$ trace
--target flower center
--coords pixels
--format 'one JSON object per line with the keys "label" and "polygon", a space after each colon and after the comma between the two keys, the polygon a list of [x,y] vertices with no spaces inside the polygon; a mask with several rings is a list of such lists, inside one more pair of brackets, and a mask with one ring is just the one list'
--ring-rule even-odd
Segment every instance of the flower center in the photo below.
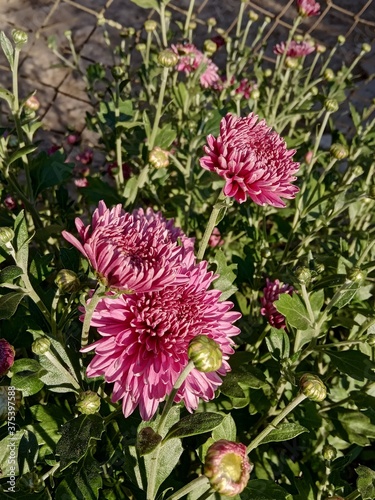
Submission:
{"label": "flower center", "polygon": [[238,454],[234,453],[227,453],[223,458],[221,462],[223,471],[225,471],[225,475],[230,478],[230,480],[237,483],[240,482],[242,475],[242,458]]}

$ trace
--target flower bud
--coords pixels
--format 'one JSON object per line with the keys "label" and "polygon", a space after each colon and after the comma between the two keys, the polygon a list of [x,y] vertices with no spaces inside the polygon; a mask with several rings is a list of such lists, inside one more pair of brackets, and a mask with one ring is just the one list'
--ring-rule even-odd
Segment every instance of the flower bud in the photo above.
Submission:
{"label": "flower bud", "polygon": [[285,62],[286,67],[290,69],[297,69],[299,65],[299,60],[296,58],[290,57],[286,57]]}
{"label": "flower bud", "polygon": [[364,171],[362,167],[363,166],[357,165],[352,169],[352,173],[354,177],[358,177],[362,175],[364,172]]}
{"label": "flower bud", "polygon": [[118,80],[124,77],[125,71],[123,67],[118,65],[111,67],[111,73],[114,79],[117,80]]}
{"label": "flower bud", "polygon": [[255,11],[251,10],[250,10],[248,14],[249,19],[254,22],[256,22],[259,18],[259,16]]}
{"label": "flower bud", "polygon": [[221,494],[229,497],[233,497],[241,493],[248,483],[253,466],[248,459],[246,447],[245,445],[223,439],[216,442],[209,447],[205,458],[204,471],[205,476],[209,479],[212,489]]}
{"label": "flower bud", "polygon": [[272,70],[269,68],[268,68],[264,70],[264,76],[268,78],[272,76]]}
{"label": "flower bud", "polygon": [[308,374],[303,375],[300,380],[299,384],[301,392],[308,398],[313,401],[319,402],[323,401],[326,397],[327,391],[325,386],[319,377],[313,374]]}
{"label": "flower bud", "polygon": [[140,52],[145,52],[146,50],[146,44],[142,42],[135,44],[135,49]]}
{"label": "flower bud", "polygon": [[324,103],[325,110],[331,113],[333,113],[337,111],[339,107],[339,106],[336,100],[334,99],[326,99]]}
{"label": "flower bud", "polygon": [[213,17],[211,17],[207,19],[207,24],[209,27],[213,27],[217,25],[217,20]]}
{"label": "flower bud", "polygon": [[311,274],[310,270],[306,267],[301,266],[296,269],[294,274],[299,284],[304,285],[308,285],[311,281]]}
{"label": "flower bud", "polygon": [[319,54],[325,53],[327,49],[326,50],[326,46],[320,43],[317,43],[316,45],[316,49],[317,53],[321,53]]}
{"label": "flower bud", "polygon": [[36,96],[32,95],[25,101],[25,109],[28,110],[33,111],[35,112],[36,110],[37,112],[40,107],[40,103]]}
{"label": "flower bud", "polygon": [[258,100],[260,97],[260,93],[259,89],[253,89],[250,94],[250,98],[254,100]]}
{"label": "flower bud", "polygon": [[351,281],[357,283],[361,285],[365,280],[366,276],[366,272],[357,267],[353,267],[347,274],[347,278]]}
{"label": "flower bud", "polygon": [[148,159],[150,164],[155,168],[159,169],[168,167],[169,164],[168,151],[166,151],[157,146],[155,146],[149,154],[149,158]]}
{"label": "flower bud", "polygon": [[215,42],[214,41],[210,39],[205,39],[203,47],[204,47],[204,51],[208,56],[212,56],[217,50],[217,46]]}
{"label": "flower bud", "polygon": [[80,287],[80,282],[78,276],[72,271],[68,269],[61,269],[58,273],[55,279],[55,283],[59,289],[61,293],[72,293],[77,291]]}
{"label": "flower bud", "polygon": [[340,160],[346,159],[349,153],[349,152],[346,146],[342,144],[336,143],[335,143],[331,145],[330,149],[330,153],[335,159]]}
{"label": "flower bud", "polygon": [[337,455],[337,451],[336,448],[331,445],[328,444],[323,447],[323,458],[328,461],[331,461],[335,459]]}
{"label": "flower bud", "polygon": [[362,51],[366,53],[372,52],[371,51],[371,45],[367,43],[363,43],[362,46]]}
{"label": "flower bud", "polygon": [[337,39],[337,41],[339,45],[343,45],[346,41],[346,39],[343,35],[339,35]]}
{"label": "flower bud", "polygon": [[80,393],[76,404],[78,411],[85,415],[89,415],[94,414],[98,412],[100,408],[101,402],[100,398],[97,393],[89,390],[84,392]]}
{"label": "flower bud", "polygon": [[331,68],[327,68],[324,72],[324,74],[323,75],[325,80],[329,81],[329,82],[334,80],[335,76],[334,72]]}
{"label": "flower bud", "polygon": [[264,23],[267,24],[271,23],[272,19],[268,16],[267,15],[264,19]]}
{"label": "flower bud", "polygon": [[13,240],[14,236],[14,232],[11,228],[7,227],[0,227],[0,246],[5,245]]}
{"label": "flower bud", "polygon": [[121,31],[120,36],[125,37],[131,37],[135,35],[136,31],[134,27],[128,27],[126,28],[125,28]]}
{"label": "flower bud", "polygon": [[158,60],[159,64],[165,67],[170,68],[175,66],[178,62],[178,56],[173,50],[169,49],[164,49],[166,50],[161,51],[158,56]]}
{"label": "flower bud", "polygon": [[[10,386],[0,386],[0,422],[7,420],[10,408],[14,413],[18,412],[22,402],[22,392],[14,389],[14,387]],[[12,408],[8,407],[8,404],[11,399],[12,403],[13,403]]]}
{"label": "flower bud", "polygon": [[13,30],[12,31],[12,35],[14,43],[20,48],[27,43],[28,39],[28,37],[27,33],[21,30],[15,29]]}
{"label": "flower bud", "polygon": [[205,335],[198,335],[190,341],[188,348],[188,358],[193,361],[196,369],[199,371],[204,373],[216,371],[222,366],[222,352],[217,342]]}
{"label": "flower bud", "polygon": [[48,338],[46,337],[38,337],[32,344],[31,348],[33,353],[37,355],[43,355],[50,350],[50,342]]}
{"label": "flower bud", "polygon": [[4,339],[0,339],[0,377],[6,374],[13,364],[14,362],[15,352],[14,347],[10,344]]}
{"label": "flower bud", "polygon": [[269,247],[263,247],[261,250],[261,256],[266,259],[270,258],[272,254],[272,253]]}
{"label": "flower bud", "polygon": [[42,478],[38,476],[37,472],[27,472],[17,479],[16,485],[18,489],[25,493],[31,493],[29,494],[41,492],[44,488],[44,482]]}
{"label": "flower bud", "polygon": [[149,19],[150,20],[146,20],[144,24],[145,31],[149,33],[153,32],[157,29],[157,25],[156,21]]}
{"label": "flower bud", "polygon": [[197,25],[196,21],[192,20],[190,21],[188,26],[189,30],[195,30],[197,26]]}

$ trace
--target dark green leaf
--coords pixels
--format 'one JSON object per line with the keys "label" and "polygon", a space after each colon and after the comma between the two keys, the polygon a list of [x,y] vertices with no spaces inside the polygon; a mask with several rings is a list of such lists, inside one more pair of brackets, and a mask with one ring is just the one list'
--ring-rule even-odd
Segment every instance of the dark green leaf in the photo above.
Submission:
{"label": "dark green leaf", "polygon": [[220,297],[220,301],[224,301],[237,291],[237,287],[232,284],[236,280],[236,275],[233,271],[237,269],[237,264],[227,264],[226,256],[222,250],[218,249],[215,254],[213,261],[217,266],[216,272],[219,276],[213,283],[214,288],[219,290],[223,293]]}
{"label": "dark green leaf", "polygon": [[104,430],[103,419],[97,415],[80,415],[80,416],[66,423],[62,428],[62,436],[56,447],[56,452],[60,457],[61,466],[59,470],[63,470],[73,463],[78,463],[83,456],[85,456],[90,446],[90,440],[99,440]]}
{"label": "dark green leaf", "polygon": [[367,467],[361,465],[354,470],[358,473],[357,485],[357,489],[361,494],[363,500],[373,500],[375,497],[375,471]]}
{"label": "dark green leaf", "polygon": [[248,485],[241,494],[241,500],[286,500],[289,495],[281,486],[277,485],[274,481],[270,481],[261,479],[251,479],[248,484]]}
{"label": "dark green leaf", "polygon": [[[112,186],[97,177],[89,177],[87,187],[83,188],[80,190],[84,196],[87,200],[93,203],[97,203],[101,200],[103,200],[109,205],[113,205],[121,202],[121,199]],[[127,181],[127,184],[132,181],[133,177]]]}
{"label": "dark green leaf", "polygon": [[179,84],[178,85],[173,87],[173,92],[177,103],[180,108],[183,109],[185,103],[188,98],[188,92],[186,86],[183,82],[179,82]]}
{"label": "dark green leaf", "polygon": [[71,466],[68,473],[63,475],[63,479],[56,490],[55,494],[55,498],[76,500],[93,500],[99,498],[99,491],[102,487],[102,470],[99,463],[92,457],[91,453],[89,453],[84,460]]}
{"label": "dark green leaf", "polygon": [[12,317],[15,313],[22,299],[26,295],[22,292],[11,292],[0,297],[0,319],[8,319]]}
{"label": "dark green leaf", "polygon": [[22,157],[22,156],[26,156],[28,155],[37,149],[37,145],[32,145],[28,146],[24,146],[24,147],[19,149],[13,153],[10,157],[7,162],[8,166],[9,166],[18,159]]}
{"label": "dark green leaf", "polygon": [[292,439],[301,434],[309,431],[304,427],[297,423],[283,423],[278,425],[276,429],[274,429],[262,440],[260,444],[264,444],[270,442],[281,442],[286,441]]}
{"label": "dark green leaf", "polygon": [[286,317],[288,323],[298,329],[303,330],[307,330],[311,326],[309,317],[306,309],[304,305],[298,295],[294,293],[292,296],[286,293],[280,294],[279,300],[275,301],[274,304],[277,310]]}
{"label": "dark green leaf", "polygon": [[39,363],[35,360],[31,359],[21,359],[15,361],[11,369],[12,375],[12,385],[18,390],[22,391],[23,396],[29,396],[35,394],[40,391],[44,384],[40,379],[40,377],[43,373],[42,368]]}
{"label": "dark green leaf", "polygon": [[175,139],[177,135],[176,131],[172,129],[170,124],[169,123],[165,125],[160,129],[159,130],[155,139],[155,146],[159,146],[160,148],[165,149],[169,148]]}
{"label": "dark green leaf", "polygon": [[13,69],[14,61],[14,49],[12,44],[8,37],[7,37],[3,31],[1,31],[0,36],[0,44],[5,55],[9,63],[11,69]]}
{"label": "dark green leaf", "polygon": [[17,266],[13,265],[9,266],[7,266],[7,267],[0,271],[0,284],[5,283],[12,283],[15,279],[23,274],[23,272],[21,268]]}
{"label": "dark green leaf", "polygon": [[204,412],[206,413],[195,413],[186,417],[185,417],[171,427],[164,439],[164,441],[174,438],[181,438],[209,432],[222,423],[224,416],[220,414],[216,413]]}
{"label": "dark green leaf", "polygon": [[365,354],[357,350],[350,349],[345,351],[338,351],[328,350],[324,352],[329,355],[333,364],[340,372],[344,373],[357,380],[364,381],[362,380],[368,379],[374,381],[375,379],[375,363]]}
{"label": "dark green leaf", "polygon": [[212,432],[212,436],[215,441],[222,439],[226,439],[231,441],[235,441],[237,436],[236,425],[234,420],[232,416],[229,414],[225,416],[225,417],[219,426],[215,427]]}
{"label": "dark green leaf", "polygon": [[37,157],[33,158],[30,166],[31,170],[31,175],[33,183],[35,194],[41,193],[44,189],[62,184],[70,178],[74,167],[74,163],[66,163],[64,154],[58,151],[52,155],[48,155],[44,152],[41,152]]}
{"label": "dark green leaf", "polygon": [[290,345],[289,338],[287,334],[284,329],[277,329],[272,326],[269,336],[265,338],[268,349],[273,355],[276,359],[281,359],[288,358],[290,353]]}
{"label": "dark green leaf", "polygon": [[[60,429],[70,415],[62,408],[52,404],[46,405],[35,405],[29,408],[35,422],[34,422],[26,427],[35,434],[39,445],[47,448],[50,453],[55,452],[55,447],[61,436]],[[48,452],[46,448],[44,452]]]}

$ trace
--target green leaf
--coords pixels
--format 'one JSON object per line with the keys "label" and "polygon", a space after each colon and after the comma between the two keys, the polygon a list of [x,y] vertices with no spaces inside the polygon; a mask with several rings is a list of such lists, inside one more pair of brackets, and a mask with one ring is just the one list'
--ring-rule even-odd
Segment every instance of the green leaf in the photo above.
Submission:
{"label": "green leaf", "polygon": [[346,441],[352,444],[354,443],[360,446],[368,446],[375,437],[375,425],[372,424],[370,418],[361,412],[353,410],[342,409],[340,408],[334,412],[330,412],[331,420],[335,425],[335,429],[340,431],[341,437]]}
{"label": "green leaf", "polygon": [[172,129],[171,125],[169,123],[165,125],[160,129],[159,130],[155,139],[155,146],[159,146],[160,148],[165,149],[169,148],[175,139],[177,135],[176,131]]}
{"label": "green leaf", "polygon": [[310,300],[311,307],[316,317],[319,314],[324,303],[325,296],[324,292],[324,288],[319,290],[311,294],[309,298]]}
{"label": "green leaf", "polygon": [[15,279],[23,274],[23,272],[21,268],[17,266],[13,265],[10,265],[0,271],[0,284],[5,283],[12,283]]}
{"label": "green leaf", "polygon": [[11,69],[13,70],[14,60],[14,49],[12,44],[8,37],[7,37],[3,31],[1,31],[0,36],[0,44],[5,55],[9,63]]}
{"label": "green leaf", "polygon": [[14,98],[13,94],[6,89],[2,88],[0,88],[0,98],[4,99],[8,104],[9,107],[12,108]]}
{"label": "green leaf", "polygon": [[284,490],[281,486],[277,485],[274,481],[265,480],[261,479],[251,479],[248,484],[248,485],[241,494],[241,500],[287,500],[289,496],[288,492]]}
{"label": "green leaf", "polygon": [[156,0],[131,0],[132,2],[142,8],[147,9],[153,9],[158,10],[158,1]]}
{"label": "green leaf", "polygon": [[297,423],[283,423],[278,425],[276,429],[272,430],[261,442],[260,445],[270,442],[281,442],[289,440],[294,438],[299,435],[303,433],[310,432],[306,428]]}
{"label": "green leaf", "polygon": [[27,156],[28,155],[37,149],[37,145],[29,145],[19,149],[12,154],[9,158],[7,162],[8,166],[9,166],[17,160],[23,156]]}
{"label": "green leaf", "polygon": [[237,291],[237,287],[232,284],[236,280],[236,275],[233,271],[237,269],[237,264],[227,264],[226,257],[222,249],[218,249],[215,254],[213,261],[217,266],[216,272],[219,276],[213,283],[214,288],[221,291],[220,301],[224,301]]}
{"label": "green leaf", "polygon": [[39,446],[45,446],[44,453],[54,453],[56,445],[61,436],[60,429],[67,419],[71,417],[65,409],[52,404],[46,405],[34,405],[29,408],[35,422],[26,426],[26,428],[34,433],[37,439]]}
{"label": "green leaf", "polygon": [[74,167],[74,163],[66,163],[64,154],[57,150],[52,156],[42,151],[39,155],[32,159],[30,166],[30,170],[35,194],[41,193],[44,189],[62,184],[70,178]]}
{"label": "green leaf", "polygon": [[[19,476],[19,464],[17,459],[19,448],[19,443],[23,436],[25,431],[23,429],[12,434],[8,433],[0,442],[0,463],[1,477],[8,477],[11,475]],[[10,466],[14,467],[13,474],[11,472]],[[16,457],[13,456],[15,451]],[[12,451],[12,458],[10,455]]]}
{"label": "green leaf", "polygon": [[65,469],[73,463],[78,463],[83,456],[85,456],[91,444],[91,440],[99,440],[104,430],[103,419],[97,415],[80,415],[80,416],[66,423],[61,430],[62,434],[61,438],[56,447],[56,454],[60,455],[61,471]]}
{"label": "green leaf", "polygon": [[173,87],[173,92],[177,103],[180,108],[183,109],[185,103],[188,98],[188,92],[186,86],[183,82],[179,82],[179,84],[178,85]]}
{"label": "green leaf", "polygon": [[237,436],[236,425],[234,420],[230,413],[224,417],[222,422],[218,426],[213,429],[212,436],[215,441],[222,439],[226,439],[231,441],[235,441]]}
{"label": "green leaf", "polygon": [[364,381],[366,379],[374,381],[375,379],[375,363],[365,354],[357,350],[350,349],[345,351],[338,351],[328,350],[324,352],[331,358],[332,363],[339,371],[348,375],[356,380]]}
{"label": "green leaf", "polygon": [[42,368],[36,360],[30,359],[21,359],[15,361],[11,369],[12,377],[12,385],[18,390],[22,391],[24,397],[30,396],[40,391],[45,384],[39,379],[42,374]]}
{"label": "green leaf", "polygon": [[287,334],[284,329],[277,329],[272,326],[269,336],[265,338],[268,349],[273,355],[276,359],[281,359],[288,358],[290,353],[290,345],[289,338]]}
{"label": "green leaf", "polygon": [[362,496],[362,500],[373,500],[375,497],[375,471],[365,466],[360,465],[359,467],[355,469],[355,470],[358,475],[357,484],[357,488],[359,492],[360,492]]}
{"label": "green leaf", "polygon": [[309,317],[306,309],[304,305],[298,295],[294,293],[292,296],[286,293],[280,294],[279,300],[275,301],[274,304],[276,308],[279,312],[285,316],[289,324],[300,330],[307,330],[311,326]]}
{"label": "green leaf", "polygon": [[14,244],[16,252],[15,260],[17,265],[22,268],[23,272],[27,272],[28,265],[28,261],[29,249],[28,244],[30,240],[27,228],[26,219],[25,220],[24,209],[17,216],[14,225],[15,240]]}
{"label": "green leaf", "polygon": [[85,458],[77,464],[73,464],[69,469],[69,472],[63,476],[64,478],[55,491],[55,498],[77,500],[91,500],[98,499],[99,495],[99,491],[102,487],[102,470],[100,465],[92,456],[90,452]]}
{"label": "green leaf", "polygon": [[[88,201],[97,204],[100,200],[104,200],[107,204],[114,205],[121,202],[121,198],[113,188],[112,186],[97,177],[89,177],[87,187],[79,189]],[[127,184],[132,181],[133,177],[127,181]]]}
{"label": "green leaf", "polygon": [[224,419],[223,415],[216,413],[207,412],[203,413],[195,413],[183,418],[171,427],[164,439],[164,442],[173,438],[181,438],[205,433],[210,431],[221,424]]}
{"label": "green leaf", "polygon": [[151,135],[151,124],[146,110],[144,110],[142,117],[142,119],[145,131],[146,136],[148,140],[150,139]]}
{"label": "green leaf", "polygon": [[0,319],[8,319],[12,317],[15,313],[22,299],[26,294],[22,292],[10,292],[0,297]]}

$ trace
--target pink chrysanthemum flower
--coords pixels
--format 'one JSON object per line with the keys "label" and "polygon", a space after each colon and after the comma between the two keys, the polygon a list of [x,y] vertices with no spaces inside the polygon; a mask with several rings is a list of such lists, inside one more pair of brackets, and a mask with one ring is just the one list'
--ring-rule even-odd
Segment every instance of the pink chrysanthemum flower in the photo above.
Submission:
{"label": "pink chrysanthemum flower", "polygon": [[320,14],[320,4],[314,0],[297,0],[297,7],[299,15],[303,17],[307,17],[316,16]]}
{"label": "pink chrysanthemum flower", "polygon": [[91,225],[85,226],[80,219],[76,218],[76,227],[82,242],[66,231],[62,232],[63,237],[80,251],[89,261],[101,282],[112,289],[131,292],[144,292],[154,290],[159,290],[173,282],[178,283],[186,278],[181,274],[181,264],[187,253],[193,253],[193,240],[184,235],[180,229],[174,227],[172,220],[168,221],[164,219],[160,213],[155,213],[150,207],[145,211],[141,209],[134,210],[131,214],[124,211],[120,204],[111,209],[107,208],[104,202],[100,201],[98,206],[93,215]]}
{"label": "pink chrysanthemum flower", "polygon": [[306,56],[315,51],[315,45],[307,41],[298,42],[293,40],[288,43],[286,42],[281,42],[280,44],[276,44],[273,51],[276,54],[283,55],[286,51],[286,55],[291,58],[298,58]]}
{"label": "pink chrysanthemum flower", "polygon": [[188,281],[180,285],[165,287],[162,291],[139,294],[123,295],[117,298],[106,298],[100,301],[92,318],[91,325],[97,327],[99,333],[103,338],[83,349],[83,353],[93,349],[96,353],[86,372],[89,377],[104,376],[107,383],[114,383],[112,401],[122,400],[123,413],[127,418],[138,406],[142,418],[147,421],[154,415],[160,402],[170,393],[176,380],[188,362],[188,350],[189,342],[198,335],[206,335],[217,342],[223,354],[222,366],[217,371],[205,373],[193,369],[181,387],[175,398],[175,402],[183,401],[189,411],[196,409],[200,398],[206,401],[213,399],[216,388],[222,384],[220,376],[224,376],[229,369],[228,358],[233,352],[231,338],[240,332],[232,323],[240,318],[240,313],[231,311],[233,304],[228,301],[219,302],[221,291],[208,289],[215,277],[212,272],[207,272],[207,262],[203,261],[198,265],[191,265],[186,274]]}
{"label": "pink chrysanthemum flower", "polygon": [[172,50],[179,56],[179,60],[176,66],[177,71],[184,71],[186,75],[196,71],[200,68],[203,68],[203,72],[200,76],[200,82],[203,87],[206,88],[214,86],[219,80],[218,67],[205,55],[192,44],[181,44],[171,45]]}
{"label": "pink chrysanthemum flower", "polygon": [[208,145],[203,148],[207,155],[200,159],[200,163],[203,168],[215,172],[226,180],[224,194],[229,197],[234,197],[239,203],[243,203],[249,197],[256,203],[260,205],[270,205],[283,208],[285,204],[280,197],[289,199],[294,198],[299,189],[290,183],[296,179],[294,175],[300,165],[292,160],[295,150],[287,150],[285,141],[262,120],[258,122],[258,116],[252,113],[247,117],[239,117],[228,114],[220,121],[220,135],[216,138],[211,135],[207,137]]}
{"label": "pink chrysanthemum flower", "polygon": [[14,362],[15,352],[14,347],[10,344],[4,339],[0,339],[0,377],[6,374],[8,371],[12,366]]}
{"label": "pink chrysanthemum flower", "polygon": [[266,316],[271,326],[272,326],[278,329],[286,329],[285,317],[280,313],[276,308],[273,303],[279,299],[280,294],[286,293],[292,296],[294,289],[292,285],[286,284],[281,285],[280,281],[277,279],[274,281],[270,281],[267,277],[266,282],[266,286],[263,291],[264,293],[261,299],[261,303],[262,307],[260,312],[264,316]]}

